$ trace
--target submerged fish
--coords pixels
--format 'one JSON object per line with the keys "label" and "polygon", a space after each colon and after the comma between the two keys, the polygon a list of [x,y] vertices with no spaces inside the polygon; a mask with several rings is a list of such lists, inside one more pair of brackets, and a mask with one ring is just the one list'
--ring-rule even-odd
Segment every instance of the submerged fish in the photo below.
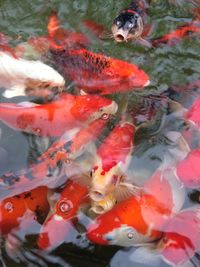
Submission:
{"label": "submerged fish", "polygon": [[48,218],[43,225],[40,233],[38,241],[38,245],[40,249],[50,249],[53,247],[57,246],[63,242],[64,242],[64,238],[68,233],[69,229],[68,227],[69,221],[76,216],[78,210],[82,204],[88,201],[88,191],[87,187],[80,185],[73,181],[68,180],[64,188],[61,193],[60,197],[56,203],[52,214]]}
{"label": "submerged fish", "polygon": [[88,239],[94,243],[105,245],[134,246],[139,246],[160,239],[162,235],[163,226],[167,223],[174,213],[180,210],[185,200],[185,189],[180,187],[180,183],[166,172],[157,171],[145,184],[141,193],[131,197],[117,204],[114,208],[100,216],[88,227],[87,235]]}
{"label": "submerged fish", "polygon": [[178,163],[174,169],[176,177],[182,182],[184,186],[191,188],[199,188],[200,186],[200,147],[198,147],[190,152],[185,159],[184,159]]}
{"label": "submerged fish", "polygon": [[200,211],[197,206],[192,208],[184,210],[176,214],[166,225],[163,230],[164,233],[162,238],[157,247],[158,247],[162,255],[164,260],[172,266],[181,266],[185,263],[191,260],[191,259],[200,249]]}
{"label": "submerged fish", "polygon": [[193,103],[191,107],[186,111],[184,115],[184,119],[192,124],[193,124],[198,128],[200,128],[200,97],[197,97],[195,101]]}
{"label": "submerged fish", "polygon": [[49,167],[53,168],[57,166],[58,165],[60,161],[66,162],[68,161],[72,161],[75,159],[86,150],[86,147],[100,135],[108,121],[109,116],[102,116],[102,118],[95,120],[86,126],[77,131],[71,139],[68,135],[68,132],[62,136],[59,140],[52,144],[48,150],[40,157],[39,161],[43,161],[48,162]]}
{"label": "submerged fish", "polygon": [[118,198],[121,198],[125,193],[125,197],[131,193],[135,192],[134,186],[128,185],[125,181],[125,172],[127,168],[130,161],[131,155],[133,151],[134,145],[135,126],[131,123],[127,122],[123,122],[118,124],[109,134],[97,150],[96,155],[91,173],[91,180],[90,197],[94,202],[102,200],[109,194],[115,193]]}
{"label": "submerged fish", "polygon": [[143,32],[144,30],[144,26],[146,19],[146,11],[149,6],[149,1],[143,0],[136,0],[132,1],[128,8],[125,9],[121,11],[119,15],[114,19],[111,30],[115,41],[120,42],[134,40],[142,39]]}
{"label": "submerged fish", "polygon": [[80,33],[72,32],[68,30],[61,27],[60,22],[58,18],[57,13],[56,11],[52,11],[48,21],[48,26],[49,42],[55,47],[59,49],[61,47],[68,48],[74,48],[87,47],[90,42],[89,40],[84,34]]}
{"label": "submerged fish", "polygon": [[97,95],[83,96],[77,96],[69,94],[62,94],[59,99],[52,102],[41,105],[30,103],[29,102],[30,106],[23,106],[23,104],[0,103],[0,120],[9,126],[14,129],[33,134],[41,136],[60,136],[67,130],[83,125],[83,123],[88,123],[102,116],[113,114],[117,111],[117,105],[114,101],[102,97]]}
{"label": "submerged fish", "polygon": [[174,45],[178,43],[184,38],[197,35],[197,36],[200,35],[200,20],[198,19],[199,20],[194,20],[191,22],[181,26],[177,27],[178,28],[169,33],[164,35],[163,37],[157,38],[153,40],[152,41],[153,46],[158,46],[161,44],[166,44],[170,46]]}
{"label": "submerged fish", "polygon": [[17,228],[20,223],[20,221],[24,215],[28,210],[35,214],[35,218],[36,220],[40,220],[40,221],[45,219],[47,215],[49,210],[49,206],[47,198],[47,187],[38,187],[38,188],[5,199],[0,202],[0,233],[4,235],[7,235],[12,229]]}
{"label": "submerged fish", "polygon": [[11,54],[0,51],[0,87],[6,88],[3,94],[5,97],[9,98],[21,95],[32,95],[41,96],[46,95],[55,90],[60,91],[63,89],[65,82],[63,77],[56,71],[51,67],[45,64],[40,61],[31,61],[20,58],[14,58]]}
{"label": "submerged fish", "polygon": [[124,92],[132,90],[134,88],[143,88],[149,84],[149,78],[147,74],[142,70],[133,64],[120,60],[103,55],[94,53],[88,50],[84,49],[69,49],[61,40],[60,44],[55,42],[50,31],[51,48],[51,52],[52,56],[61,72],[68,78],[73,81],[75,85],[79,88],[83,90],[87,93],[93,93],[110,94],[116,92]]}

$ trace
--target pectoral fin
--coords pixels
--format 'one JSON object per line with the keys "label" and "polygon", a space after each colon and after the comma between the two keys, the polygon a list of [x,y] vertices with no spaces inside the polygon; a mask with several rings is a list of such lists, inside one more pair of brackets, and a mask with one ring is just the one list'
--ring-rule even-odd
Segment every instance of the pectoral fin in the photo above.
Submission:
{"label": "pectoral fin", "polygon": [[121,201],[130,197],[138,194],[142,191],[143,191],[143,188],[129,183],[128,183],[123,182],[118,185],[120,186],[117,186],[115,191],[114,193],[117,200],[117,201]]}

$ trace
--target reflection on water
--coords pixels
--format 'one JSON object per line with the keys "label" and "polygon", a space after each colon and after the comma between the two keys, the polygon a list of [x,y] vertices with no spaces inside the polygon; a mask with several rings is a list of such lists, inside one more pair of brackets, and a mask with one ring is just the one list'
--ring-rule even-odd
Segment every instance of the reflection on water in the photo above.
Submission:
{"label": "reflection on water", "polygon": [[[18,46],[15,53],[28,59],[39,59],[65,75],[67,92],[58,98],[55,91],[45,99],[31,95],[5,98],[1,92],[0,115],[1,136],[0,141],[0,209],[1,248],[0,261],[2,266],[80,266],[149,266],[160,267],[176,265],[184,267],[199,266],[199,190],[199,127],[200,123],[198,111],[199,105],[199,38],[190,36],[174,43],[164,43],[157,47],[150,48],[137,43],[117,43],[111,38],[100,39],[81,21],[88,20],[102,24],[106,31],[110,30],[114,17],[129,4],[122,1],[65,1],[15,1],[7,0],[0,2],[1,32],[9,36],[10,44],[14,47]],[[191,22],[193,15],[190,4],[186,1],[181,6],[169,5],[168,1],[153,1],[148,13],[148,23],[155,25],[150,37],[155,40],[182,24]],[[68,40],[81,45],[81,53],[75,51],[66,52],[50,51],[47,37],[47,23],[52,10],[57,10],[62,28],[68,30]],[[103,92],[98,88],[105,84],[120,91],[134,87],[134,80],[129,80],[132,71],[138,71],[131,65],[125,65],[119,61],[114,62],[113,57],[139,66],[150,78],[151,84],[143,90],[118,93],[103,97],[96,95],[75,97],[83,86],[89,91],[95,85],[95,93]],[[142,86],[148,81],[146,76],[142,78]],[[31,107],[26,101],[31,101],[37,104]],[[44,39],[29,39],[43,35]],[[86,55],[83,47],[92,51]],[[56,38],[60,38],[64,32],[60,31]],[[110,55],[109,59],[101,54]],[[86,35],[76,35],[81,32]]]}

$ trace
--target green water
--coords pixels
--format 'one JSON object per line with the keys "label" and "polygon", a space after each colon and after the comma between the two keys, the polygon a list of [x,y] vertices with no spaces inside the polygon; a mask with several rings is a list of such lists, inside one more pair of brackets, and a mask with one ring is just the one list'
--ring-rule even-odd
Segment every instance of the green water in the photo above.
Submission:
{"label": "green water", "polygon": [[[0,0],[0,31],[11,37],[13,45],[26,41],[29,37],[47,34],[47,22],[50,12],[54,9],[58,11],[58,14],[63,26],[68,29],[88,33],[81,23],[82,19],[89,19],[104,25],[108,29],[111,27],[112,21],[116,16],[118,12],[129,4],[129,1],[101,0],[91,1],[93,0],[51,1],[6,0],[4,1]],[[151,85],[144,90],[143,94],[146,95],[153,93],[159,94],[166,90],[170,85],[181,85],[199,78],[200,76],[200,38],[188,38],[184,40],[177,45],[171,47],[165,46],[155,49],[150,49],[137,44],[126,43],[118,44],[111,39],[100,41],[93,36],[93,42],[90,49],[95,52],[101,52],[107,55],[131,62],[138,65],[147,72],[151,80]],[[19,266],[57,266],[98,267],[108,266],[112,267],[131,266],[137,267],[144,266],[154,266],[148,264],[148,259],[143,266],[129,259],[132,249],[126,250],[121,250],[115,247],[103,247],[91,245],[84,237],[78,238],[72,238],[72,242],[61,246],[48,255],[42,252],[38,257],[34,237],[30,235],[19,252],[19,261],[16,256],[12,258],[12,255],[6,255],[3,244],[3,254],[4,262],[8,267]],[[0,144],[8,153],[9,157],[7,164],[1,167],[0,171],[17,170],[26,166],[31,153],[33,158],[42,153],[49,145],[48,141],[44,140],[36,140],[30,142],[30,138],[16,132],[1,124],[3,134]],[[183,23],[191,20],[192,15],[189,11],[189,5],[186,4],[181,7],[170,6],[167,1],[160,0],[153,3],[149,11],[149,24],[155,24],[155,29],[150,37],[154,38],[160,36],[175,28]],[[132,161],[131,170],[137,170],[139,174],[143,173],[147,176],[159,165],[165,150],[165,145],[154,140],[149,143],[148,132],[145,136],[145,131],[141,131],[142,135],[138,134],[137,148]],[[173,119],[166,117],[169,122],[165,129],[172,129],[179,130],[180,125]],[[141,96],[134,93],[129,93],[129,105],[132,106],[136,102],[140,101]],[[187,94],[183,96],[186,107],[190,101],[190,95]],[[154,120],[150,126],[152,132],[157,127]],[[122,96],[116,94],[115,99],[120,103]],[[162,267],[167,265],[163,261],[159,266]],[[163,113],[166,113],[165,107],[163,108]],[[158,114],[162,109],[160,107]]]}

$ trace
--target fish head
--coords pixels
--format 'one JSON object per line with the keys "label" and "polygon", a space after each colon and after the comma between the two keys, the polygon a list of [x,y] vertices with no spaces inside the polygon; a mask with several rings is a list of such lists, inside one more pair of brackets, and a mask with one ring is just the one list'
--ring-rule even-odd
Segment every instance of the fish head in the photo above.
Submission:
{"label": "fish head", "polygon": [[96,95],[83,95],[81,96],[76,96],[76,102],[71,109],[71,113],[78,121],[83,122],[87,121],[89,123],[99,118],[101,118],[106,120],[110,117],[108,116],[116,113],[118,108],[117,104],[113,100]]}
{"label": "fish head", "polygon": [[97,217],[95,221],[89,225],[88,229],[87,234],[88,239],[94,243],[104,245],[132,246],[141,244],[152,241],[160,237],[160,232],[155,231],[151,230],[151,224],[149,227],[144,221],[141,212],[140,205],[136,198],[132,197],[118,204],[111,210]]}
{"label": "fish head", "polygon": [[92,200],[96,202],[102,201],[104,200],[106,196],[113,193],[119,184],[122,178],[121,171],[118,164],[114,166],[108,170],[104,170],[102,166],[102,162],[100,158],[98,156],[97,158],[96,165],[92,168],[91,175],[92,180],[91,183],[91,187],[89,195]]}
{"label": "fish head", "polygon": [[143,30],[143,22],[141,17],[138,13],[131,10],[123,10],[119,15],[113,22],[111,30],[115,41],[120,42],[127,41],[139,38],[142,34]]}

